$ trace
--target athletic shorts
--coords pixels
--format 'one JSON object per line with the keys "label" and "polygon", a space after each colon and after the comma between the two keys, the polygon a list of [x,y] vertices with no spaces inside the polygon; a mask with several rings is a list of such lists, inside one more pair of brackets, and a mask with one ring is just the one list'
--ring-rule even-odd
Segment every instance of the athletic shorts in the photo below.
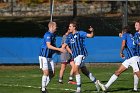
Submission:
{"label": "athletic shorts", "polygon": [[127,59],[121,64],[127,68],[130,66],[132,67],[134,72],[136,72],[140,71],[140,58],[137,56],[133,56],[135,57],[132,57],[128,59]]}
{"label": "athletic shorts", "polygon": [[48,58],[40,56],[39,57],[40,69],[45,70],[50,70],[54,72],[54,63],[52,59],[53,58]]}
{"label": "athletic shorts", "polygon": [[75,58],[74,59],[75,64],[79,66],[82,65],[83,61],[84,61],[85,57],[84,55],[79,55]]}
{"label": "athletic shorts", "polygon": [[71,54],[67,52],[63,53],[62,52],[60,56],[61,62],[70,62],[71,58]]}
{"label": "athletic shorts", "polygon": [[71,60],[63,62],[60,63],[62,64],[70,64],[70,62],[74,61],[72,58]]}

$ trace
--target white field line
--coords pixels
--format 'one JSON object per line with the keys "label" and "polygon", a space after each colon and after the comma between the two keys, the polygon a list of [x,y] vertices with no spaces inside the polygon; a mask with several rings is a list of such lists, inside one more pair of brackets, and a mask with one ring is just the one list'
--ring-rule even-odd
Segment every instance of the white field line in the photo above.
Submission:
{"label": "white field line", "polygon": [[[22,85],[14,84],[16,85],[4,84],[0,84],[0,86],[15,87],[20,87],[31,88],[40,89],[42,87],[30,86],[26,85]],[[46,88],[48,89],[55,90],[59,90],[72,91],[77,91],[73,89],[58,88]]]}

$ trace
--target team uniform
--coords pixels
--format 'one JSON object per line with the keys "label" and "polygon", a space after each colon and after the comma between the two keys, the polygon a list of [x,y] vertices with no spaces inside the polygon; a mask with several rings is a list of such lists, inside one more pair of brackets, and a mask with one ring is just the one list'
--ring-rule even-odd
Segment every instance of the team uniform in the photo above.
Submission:
{"label": "team uniform", "polygon": [[79,65],[83,65],[80,63],[83,63],[83,61],[88,54],[86,49],[84,41],[87,36],[87,33],[83,31],[78,31],[74,34],[72,34],[72,33],[68,35],[65,43],[70,46],[72,53],[72,58],[74,58],[74,60],[75,64],[81,66]]}
{"label": "team uniform", "polygon": [[53,71],[54,73],[54,63],[52,57],[55,52],[55,51],[48,48],[46,44],[46,42],[50,42],[52,46],[56,46],[55,41],[56,41],[55,37],[56,37],[54,33],[52,33],[49,31],[45,33],[42,45],[41,46],[39,57],[40,69],[44,70],[48,69]]}
{"label": "team uniform", "polygon": [[137,44],[140,43],[140,35],[137,31],[134,36],[134,40],[136,48],[136,52],[139,57],[140,55],[140,46]]}
{"label": "team uniform", "polygon": [[[82,31],[78,31],[73,34],[72,33],[68,35],[66,40],[66,44],[69,45],[72,52],[72,58],[74,58],[75,65],[79,66],[82,65],[84,64],[82,64],[84,59],[87,55],[87,51],[85,47],[84,41],[87,36],[87,33]],[[80,74],[76,74],[75,77],[76,77],[77,87],[76,93],[80,93],[81,89],[81,78]]]}
{"label": "team uniform", "polygon": [[138,70],[140,69],[138,64],[140,63],[139,60],[139,59],[136,46],[134,42],[134,38],[133,38],[132,34],[126,33],[124,33],[122,37],[123,38],[121,39],[126,41],[125,53],[126,52],[125,54],[126,60],[121,64],[124,65],[127,69],[130,65],[132,67],[134,72],[140,71]]}
{"label": "team uniform", "polygon": [[[83,74],[85,74],[94,84],[95,82],[95,84],[96,87],[98,92],[100,89],[98,83],[96,82],[96,78],[88,71],[87,70],[84,63],[84,59],[88,56],[88,54],[87,50],[85,46],[85,38],[87,38],[87,33],[83,31],[77,31],[76,33],[72,34],[72,33],[68,35],[65,43],[70,46],[70,48],[72,52],[72,58],[74,58],[75,65],[79,66]],[[81,89],[80,90],[81,86],[81,78],[80,74],[77,74],[76,77],[77,86],[77,90],[76,93],[81,93],[79,92]],[[88,72],[85,72],[81,69],[84,69]]]}
{"label": "team uniform", "polygon": [[[127,33],[123,33],[122,40],[125,40],[126,44],[125,42],[125,54],[126,60],[121,64],[126,68],[123,68],[123,69],[127,68],[126,69],[129,67],[132,67],[133,68],[133,72],[138,72],[140,70],[139,66],[140,67],[139,63],[140,65],[140,59],[138,55],[138,53],[135,42],[134,38],[136,38],[131,35],[133,34]],[[110,86],[114,81],[115,83],[115,79],[116,81],[118,77],[122,72],[117,71],[119,72],[116,73],[121,73],[119,75],[113,74],[109,80],[105,85],[101,84],[99,80],[98,82],[103,91],[106,91]],[[137,85],[135,88],[134,86],[135,89],[133,90],[137,90],[137,87],[136,89]],[[137,78],[138,80],[138,77]]]}

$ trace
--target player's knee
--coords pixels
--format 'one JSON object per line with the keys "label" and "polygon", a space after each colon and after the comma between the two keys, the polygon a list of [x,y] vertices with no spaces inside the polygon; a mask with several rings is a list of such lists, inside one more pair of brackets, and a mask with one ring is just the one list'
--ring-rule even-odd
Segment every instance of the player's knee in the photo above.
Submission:
{"label": "player's knee", "polygon": [[114,75],[115,74],[117,76],[118,76],[122,73],[119,71],[115,71]]}
{"label": "player's knee", "polygon": [[43,70],[43,75],[48,76],[49,74],[47,70]]}

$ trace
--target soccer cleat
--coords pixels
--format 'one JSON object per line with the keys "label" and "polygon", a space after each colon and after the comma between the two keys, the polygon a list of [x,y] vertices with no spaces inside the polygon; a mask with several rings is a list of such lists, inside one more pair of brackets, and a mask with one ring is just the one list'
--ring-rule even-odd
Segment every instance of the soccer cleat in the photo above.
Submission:
{"label": "soccer cleat", "polygon": [[82,91],[77,89],[75,93],[82,93],[80,92]]}
{"label": "soccer cleat", "polygon": [[61,84],[63,84],[62,80],[57,81]]}
{"label": "soccer cleat", "polygon": [[42,91],[41,93],[48,93],[46,91]]}
{"label": "soccer cleat", "polygon": [[41,89],[41,93],[48,93],[46,88],[43,92]]}
{"label": "soccer cleat", "polygon": [[70,84],[74,84],[74,85],[78,84],[74,81],[69,80],[68,83]]}
{"label": "soccer cleat", "polygon": [[134,90],[134,89],[129,92],[140,92],[139,90]]}
{"label": "soccer cleat", "polygon": [[107,90],[108,89],[104,86],[106,85],[103,85],[98,79],[97,81],[98,83],[102,90],[102,91],[106,92]]}
{"label": "soccer cleat", "polygon": [[98,83],[99,80],[98,79],[95,83],[95,87],[96,87],[98,93],[100,91],[100,87]]}

